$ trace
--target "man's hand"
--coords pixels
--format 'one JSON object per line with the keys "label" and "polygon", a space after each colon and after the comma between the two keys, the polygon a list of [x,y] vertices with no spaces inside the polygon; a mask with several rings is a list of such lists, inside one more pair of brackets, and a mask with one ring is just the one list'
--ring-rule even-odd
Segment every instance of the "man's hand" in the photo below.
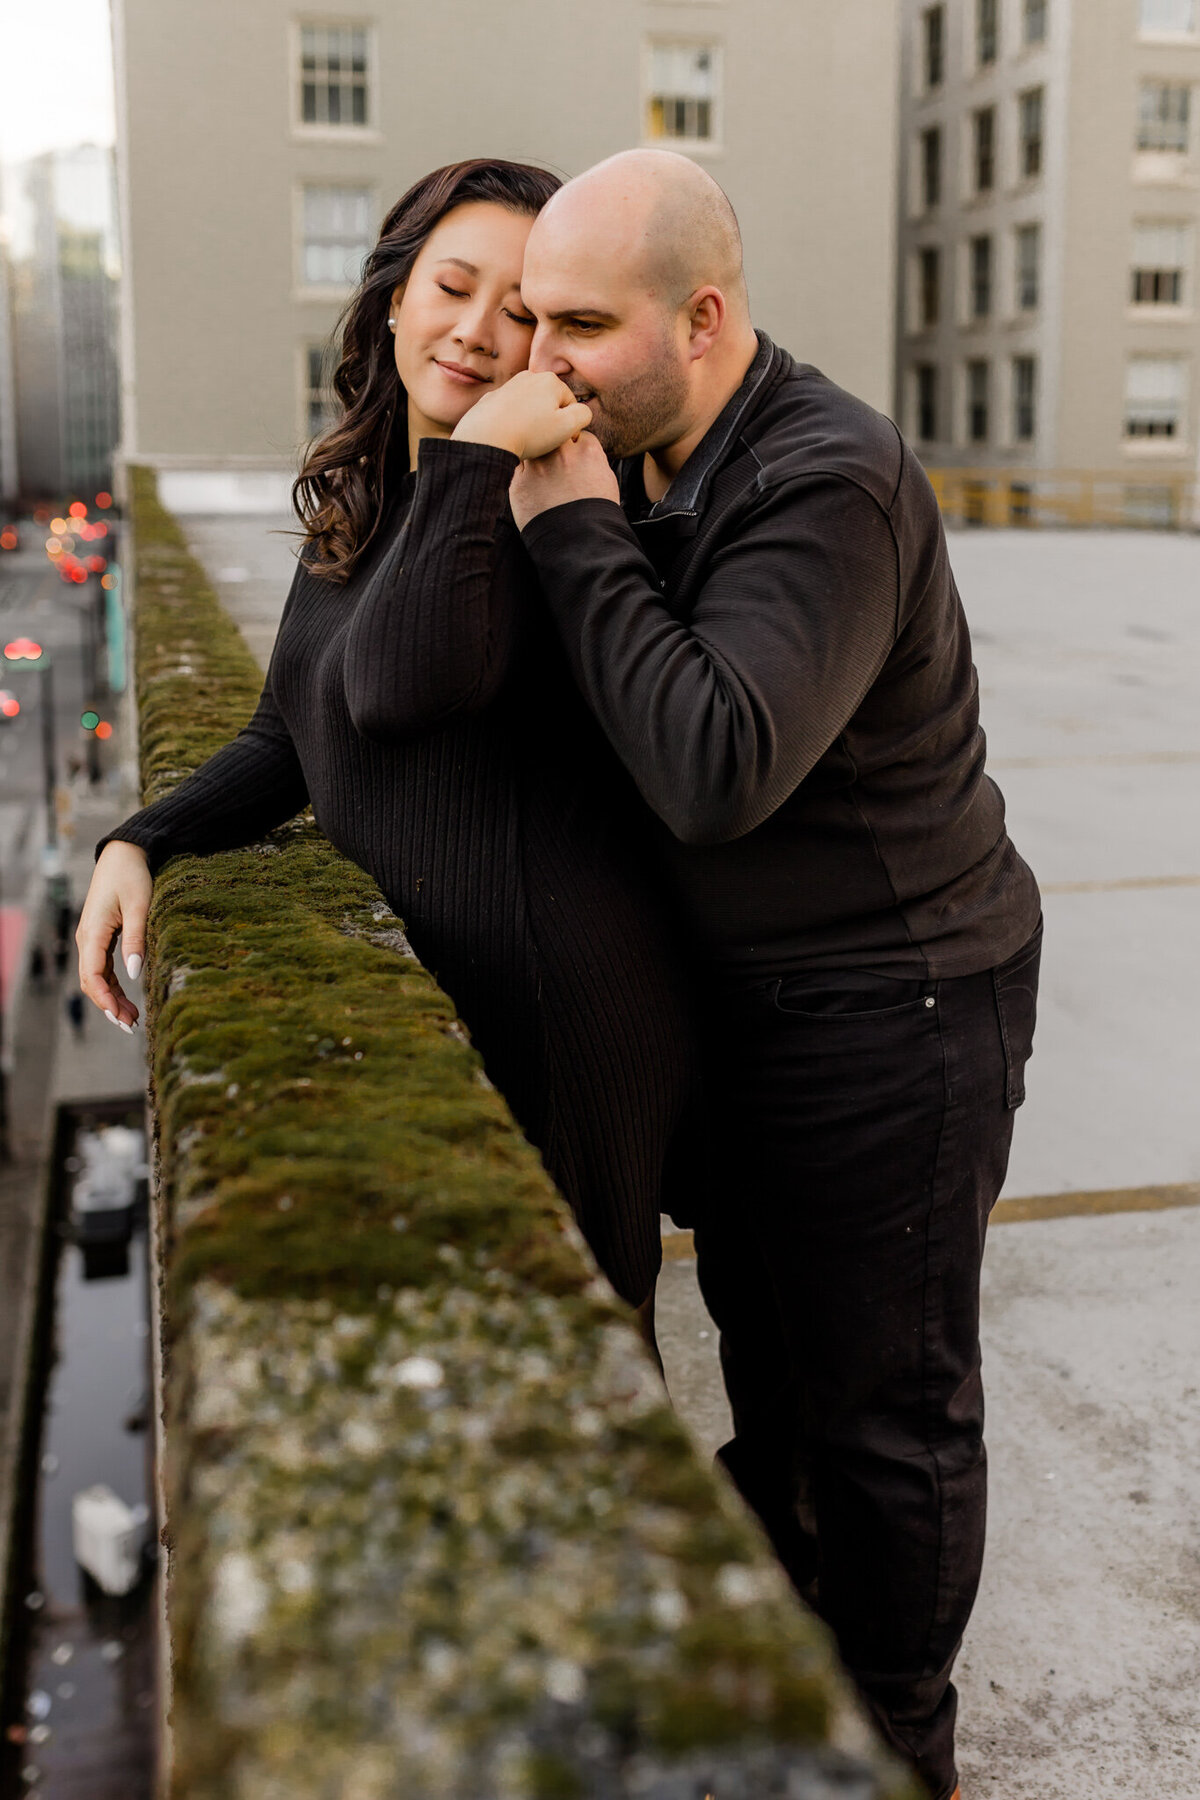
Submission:
{"label": "man's hand", "polygon": [[517,526],[520,530],[541,513],[576,500],[588,498],[608,499],[619,503],[618,483],[599,441],[586,430],[576,441],[568,441],[552,454],[523,462],[516,472],[510,487],[510,502]]}
{"label": "man's hand", "polygon": [[591,411],[576,400],[570,389],[552,373],[524,371],[477,401],[458,423],[451,436],[456,440],[495,446],[523,458],[546,456],[571,437],[580,434],[591,421]]}

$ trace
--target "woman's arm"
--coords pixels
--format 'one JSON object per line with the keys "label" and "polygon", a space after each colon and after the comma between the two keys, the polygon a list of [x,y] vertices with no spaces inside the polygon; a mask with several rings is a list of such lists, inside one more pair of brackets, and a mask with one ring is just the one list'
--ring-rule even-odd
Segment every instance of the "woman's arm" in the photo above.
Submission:
{"label": "woman's arm", "polygon": [[282,612],[264,684],[253,715],[230,743],[222,747],[166,795],[132,815],[95,845],[96,861],[111,841],[134,844],[144,850],[152,876],[171,855],[187,853],[203,855],[247,845],[303,810],[309,798],[302,768],[288,727],[275,698],[274,679],[280,664],[293,612],[302,602],[307,577],[303,567],[298,565]]}
{"label": "woman's arm", "polygon": [[511,668],[529,573],[508,508],[508,492],[517,456],[499,447],[441,439],[424,439],[420,447],[415,493],[408,519],[356,605],[344,654],[345,691],[351,720],[361,735],[379,742],[401,741],[437,728],[457,714],[479,712],[493,700]]}

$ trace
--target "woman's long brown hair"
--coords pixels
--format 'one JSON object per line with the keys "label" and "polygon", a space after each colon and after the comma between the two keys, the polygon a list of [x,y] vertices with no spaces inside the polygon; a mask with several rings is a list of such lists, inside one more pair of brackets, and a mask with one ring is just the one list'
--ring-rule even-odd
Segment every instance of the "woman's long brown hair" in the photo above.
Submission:
{"label": "woman's long brown hair", "polygon": [[291,495],[305,534],[304,562],[312,573],[338,583],[346,582],[373,535],[382,513],[389,464],[394,475],[401,450],[407,467],[407,431],[404,390],[398,376],[387,321],[393,290],[407,280],[416,258],[435,226],[454,208],[472,202],[490,202],[534,217],[561,184],[558,177],[534,166],[498,160],[473,159],[442,167],[415,183],[390,210],[364,266],[362,279],[333,334],[342,351],[331,385],[342,410],[336,421],[309,446]]}

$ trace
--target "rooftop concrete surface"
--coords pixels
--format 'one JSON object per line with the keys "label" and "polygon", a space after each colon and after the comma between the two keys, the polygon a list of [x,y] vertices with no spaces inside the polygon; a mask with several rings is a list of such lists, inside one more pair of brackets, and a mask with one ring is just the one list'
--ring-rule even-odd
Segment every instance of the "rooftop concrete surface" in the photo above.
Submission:
{"label": "rooftop concrete surface", "polygon": [[[985,1270],[984,1329],[992,1484],[989,1552],[981,1595],[960,1665],[963,1800],[1100,1800],[1152,1792],[1162,1800],[1195,1800],[1200,1791],[1200,1574],[1195,1511],[1200,1444],[1195,1370],[1200,1366],[1200,1210],[1200,1135],[1194,1123],[1200,1080],[1200,936],[1195,927],[1200,868],[1200,537],[1162,533],[971,531],[951,534],[951,556],[974,636],[991,770],[1006,793],[1012,835],[1044,885],[1046,926],[1039,1028],[1005,1196],[1078,1196],[1079,1216],[1006,1224],[992,1233]],[[264,665],[291,574],[288,539],[267,536],[283,519],[184,519],[185,532]],[[658,1306],[664,1357],[676,1407],[712,1449],[729,1430],[712,1326],[699,1299],[686,1239],[669,1237]],[[1088,1196],[1103,1191],[1115,1207],[1156,1204],[1147,1187],[1165,1188],[1178,1210],[1094,1215]]]}

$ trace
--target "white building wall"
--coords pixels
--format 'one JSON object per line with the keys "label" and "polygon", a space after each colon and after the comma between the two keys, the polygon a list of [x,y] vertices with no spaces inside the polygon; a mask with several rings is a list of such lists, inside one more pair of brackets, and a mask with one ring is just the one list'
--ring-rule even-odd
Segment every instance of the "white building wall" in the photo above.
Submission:
{"label": "white building wall", "polygon": [[[124,242],[125,454],[187,475],[192,493],[230,498],[229,484],[191,480],[209,474],[272,472],[281,496],[302,436],[303,349],[331,332],[345,294],[305,292],[296,279],[298,200],[305,181],[370,185],[377,219],[414,179],[440,164],[477,154],[533,160],[568,175],[643,139],[643,79],[652,41],[701,40],[714,46],[722,71],[717,141],[694,151],[729,193],[742,220],[755,318],[787,347],[884,409],[890,404],[895,224],[897,6],[890,0],[610,0],[599,17],[553,0],[517,0],[502,10],[478,0],[444,0],[434,9],[385,0],[370,9],[339,0],[301,10],[282,0],[212,0],[201,8],[163,7],[158,0],[116,0],[114,21]],[[316,130],[297,127],[292,61],[300,18],[371,24],[375,115],[368,130]]]}

